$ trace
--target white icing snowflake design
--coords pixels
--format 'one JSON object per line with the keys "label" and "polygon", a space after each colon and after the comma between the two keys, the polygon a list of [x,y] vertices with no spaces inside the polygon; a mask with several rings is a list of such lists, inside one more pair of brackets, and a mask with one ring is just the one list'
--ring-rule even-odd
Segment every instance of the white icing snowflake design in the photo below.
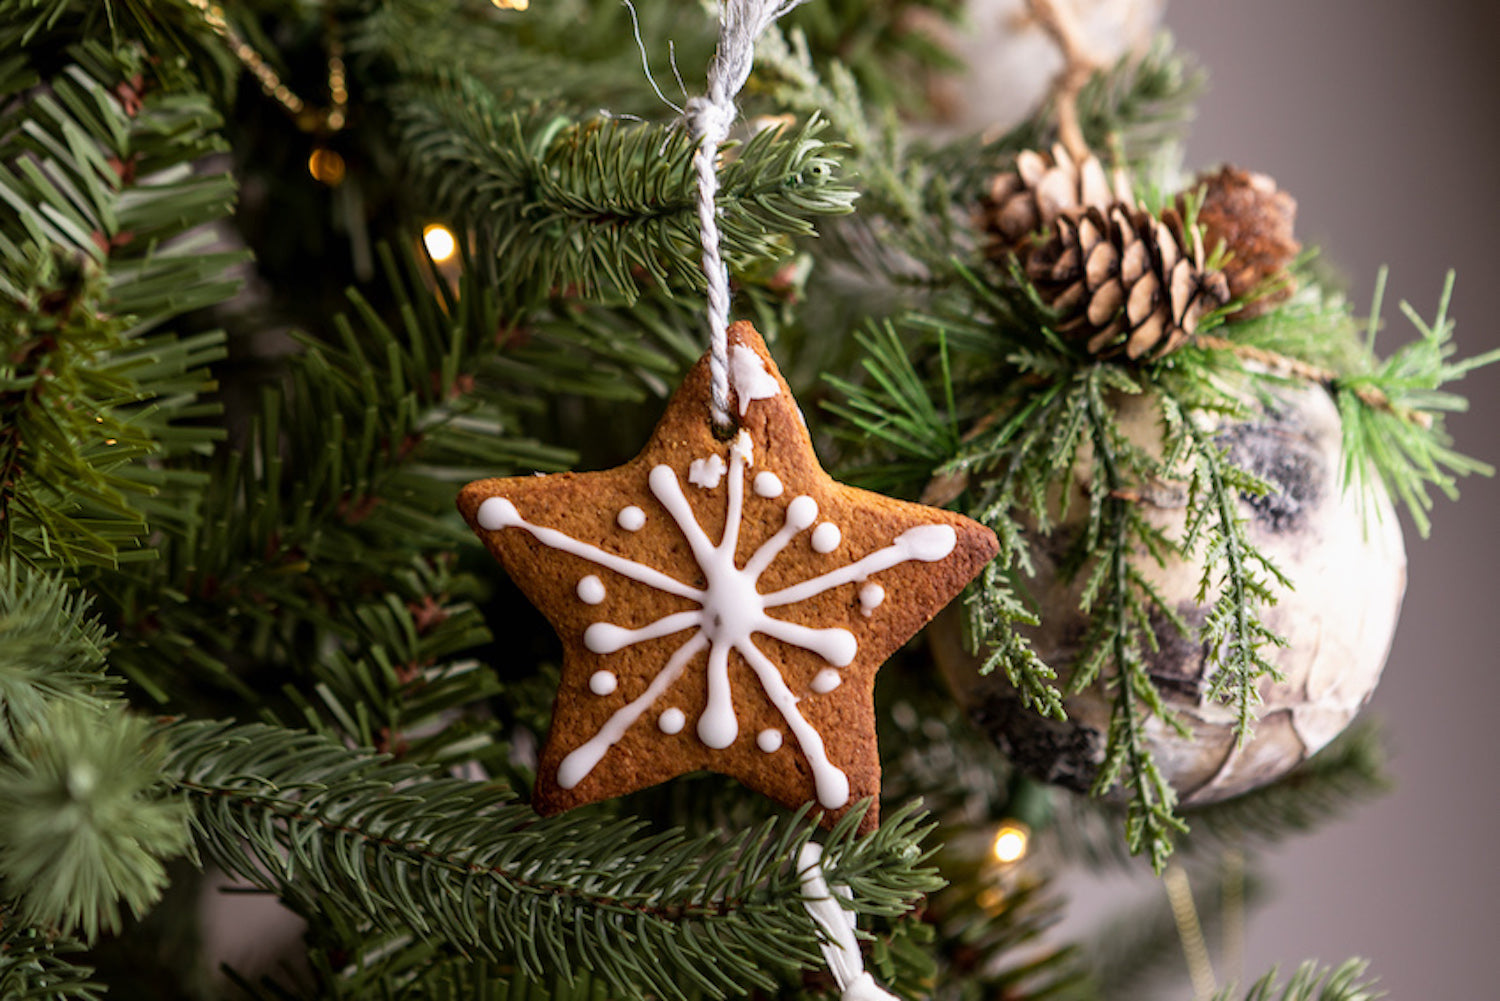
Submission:
{"label": "white icing snowflake design", "polygon": [[[836,668],[848,666],[859,652],[856,637],[844,628],[815,629],[773,617],[768,610],[798,603],[908,561],[934,562],[945,558],[956,548],[956,531],[946,524],[921,525],[903,532],[889,545],[856,561],[769,594],[759,593],[757,580],[789,543],[818,520],[818,505],[811,496],[799,495],[786,504],[784,525],[739,568],[735,559],[743,513],[745,468],[753,463],[753,442],[743,430],[729,448],[725,529],[717,545],[710,541],[691,510],[677,472],[665,464],[655,466],[648,475],[649,489],[676,523],[707,583],[703,588],[692,587],[656,569],[613,554],[554,529],[527,522],[508,499],[490,496],[479,508],[476,521],[486,530],[522,528],[548,547],[571,554],[657,590],[692,600],[698,608],[669,614],[637,630],[598,620],[584,631],[584,645],[592,652],[604,656],[638,643],[691,630],[642,694],[616,711],[596,735],[564,757],[557,774],[558,786],[570,790],[587,776],[617,741],[658,701],[699,653],[707,649],[707,703],[697,722],[697,736],[715,750],[730,747],[740,734],[733,707],[728,668],[730,651],[738,651],[795,737],[812,770],[818,802],[827,809],[843,808],[851,796],[847,775],[829,760],[821,736],[798,711],[799,696],[791,691],[779,668],[757,646],[753,637],[761,633],[814,653]],[[838,686],[838,674],[826,668],[812,681],[811,692],[821,695]],[[881,588],[860,593],[867,616],[885,595]],[[770,754],[780,746],[780,739],[761,734],[757,743]],[[671,734],[682,726],[675,715],[670,725],[664,712],[660,727]],[[585,603],[603,590],[589,586]]]}

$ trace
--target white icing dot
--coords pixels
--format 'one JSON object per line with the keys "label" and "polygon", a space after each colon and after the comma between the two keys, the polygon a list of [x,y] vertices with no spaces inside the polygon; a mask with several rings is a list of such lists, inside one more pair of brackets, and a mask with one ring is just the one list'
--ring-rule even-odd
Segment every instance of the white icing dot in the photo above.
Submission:
{"label": "white icing dot", "polygon": [[624,508],[618,513],[617,522],[621,528],[632,532],[640,530],[644,526],[646,519],[644,511],[639,507],[632,505]]}
{"label": "white icing dot", "polygon": [[841,541],[841,531],[838,526],[830,522],[825,522],[820,524],[814,529],[811,540],[811,545],[814,551],[823,554],[830,553],[837,549]]}
{"label": "white icing dot", "polygon": [[617,687],[617,678],[611,671],[601,670],[593,673],[589,680],[589,688],[595,695],[605,696],[613,693]]}
{"label": "white icing dot", "polygon": [[886,594],[885,590],[879,583],[866,583],[860,590],[858,596],[862,607],[862,611],[865,616],[870,616],[877,607],[884,601]]}
{"label": "white icing dot", "polygon": [[718,486],[727,468],[722,457],[717,454],[713,454],[706,459],[694,459],[689,468],[688,479],[690,483],[706,489],[713,489]]}
{"label": "white icing dot", "polygon": [[673,735],[681,732],[685,725],[685,715],[682,710],[675,707],[671,707],[662,712],[658,719],[658,727],[664,734]]}
{"label": "white icing dot", "polygon": [[480,527],[487,530],[495,530],[519,524],[521,520],[515,507],[509,500],[499,497],[489,497],[481,504],[476,515],[476,519]]}
{"label": "white icing dot", "polygon": [[576,590],[580,600],[587,604],[596,605],[604,601],[606,594],[605,586],[599,577],[591,574],[584,577],[578,582]]}
{"label": "white icing dot", "polygon": [[778,729],[768,728],[759,732],[756,739],[757,745],[762,752],[771,753],[779,749],[783,743],[783,734]]}
{"label": "white icing dot", "polygon": [[796,498],[791,502],[786,511],[786,524],[799,532],[812,525],[818,514],[818,506],[815,500],[809,496],[803,495]]}
{"label": "white icing dot", "polygon": [[841,685],[842,679],[838,671],[832,668],[824,668],[817,673],[811,683],[810,687],[813,692],[819,694],[829,693]]}
{"label": "white icing dot", "polygon": [[757,474],[753,482],[753,489],[758,496],[765,498],[773,498],[778,497],[784,492],[784,487],[780,479],[773,473],[769,471],[763,471]]}

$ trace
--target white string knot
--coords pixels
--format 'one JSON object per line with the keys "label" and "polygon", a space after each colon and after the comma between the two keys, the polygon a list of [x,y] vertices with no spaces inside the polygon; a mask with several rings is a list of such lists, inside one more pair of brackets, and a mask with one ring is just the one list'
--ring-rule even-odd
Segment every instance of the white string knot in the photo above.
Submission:
{"label": "white string knot", "polygon": [[706,95],[690,99],[682,116],[696,143],[693,162],[697,180],[697,210],[702,251],[702,268],[706,278],[710,344],[711,418],[720,432],[730,432],[735,424],[730,412],[727,332],[730,302],[728,272],[722,258],[716,204],[718,181],[716,169],[718,148],[727,138],[737,113],[735,98],[748,79],[753,63],[755,41],[761,33],[784,14],[803,0],[719,0],[720,38],[708,70]]}
{"label": "white string knot", "polygon": [[804,905],[814,922],[824,932],[826,939],[820,943],[820,949],[841,992],[842,1001],[897,1001],[896,997],[880,987],[864,968],[863,958],[855,933],[856,923],[855,914],[841,905],[840,898],[847,900],[853,897],[846,886],[829,888],[821,866],[822,846],[814,842],[807,842],[799,851],[797,863]]}
{"label": "white string knot", "polygon": [[720,103],[707,96],[699,96],[688,100],[683,117],[691,135],[700,139],[700,146],[711,146],[716,150],[717,146],[727,139],[737,112],[734,102]]}

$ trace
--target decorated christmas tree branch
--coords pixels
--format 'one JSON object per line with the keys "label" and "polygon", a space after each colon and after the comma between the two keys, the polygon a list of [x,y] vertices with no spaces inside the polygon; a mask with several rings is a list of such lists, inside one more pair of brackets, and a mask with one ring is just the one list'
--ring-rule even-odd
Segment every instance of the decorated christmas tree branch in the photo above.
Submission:
{"label": "decorated christmas tree branch", "polygon": [[[698,233],[693,178],[687,167],[693,145],[680,128],[599,120],[580,124],[553,113],[514,114],[473,81],[457,76],[442,84],[401,89],[392,100],[397,127],[416,173],[431,186],[433,202],[470,228],[478,242],[481,261],[505,287],[534,289],[537,300],[567,288],[582,296],[619,295],[632,302],[642,279],[672,287],[698,287],[703,280],[689,252]],[[720,195],[723,247],[737,269],[790,254],[789,238],[812,233],[811,218],[851,212],[855,192],[834,178],[835,162],[817,135],[825,126],[811,120],[796,130],[768,129],[751,138],[723,168]]]}
{"label": "decorated christmas tree branch", "polygon": [[[304,339],[305,350],[288,360],[285,392],[263,394],[260,414],[243,445],[197,467],[212,474],[202,503],[218,515],[190,534],[166,537],[167,562],[116,576],[104,593],[128,642],[114,656],[115,667],[164,700],[170,676],[186,671],[251,694],[230,668],[264,672],[295,664],[297,672],[345,674],[295,622],[356,645],[343,649],[358,664],[363,656],[391,659],[365,691],[399,689],[460,647],[451,637],[483,635],[444,594],[448,587],[418,583],[436,577],[411,545],[413,538],[457,537],[449,517],[452,483],[503,460],[528,469],[558,468],[569,456],[525,438],[516,427],[518,392],[478,394],[486,363],[499,351],[494,333],[504,325],[496,299],[465,281],[454,291],[408,252],[381,254],[394,319],[389,322],[362,294],[350,292],[353,314],[334,323],[340,337],[327,343]],[[382,615],[366,593],[373,578],[397,587],[408,625],[367,631],[365,614]],[[183,598],[172,603],[149,599],[166,579]],[[291,679],[281,675],[269,682],[274,690]],[[469,597],[471,585],[463,584],[455,597]],[[362,613],[346,619],[340,604]],[[391,724],[374,713],[374,729]],[[349,736],[366,738],[363,725]],[[408,645],[405,634],[423,638]]]}
{"label": "decorated christmas tree branch", "polygon": [[[166,768],[175,788],[193,804],[199,848],[207,857],[258,886],[287,890],[293,877],[308,902],[363,916],[374,926],[439,939],[485,957],[517,962],[530,978],[558,970],[591,969],[624,996],[686,997],[688,987],[718,998],[752,986],[774,987],[766,963],[785,974],[815,961],[796,874],[784,864],[812,830],[800,820],[746,832],[728,842],[644,834],[636,823],[606,823],[580,816],[538,822],[530,809],[505,802],[500,790],[433,776],[324,739],[263,727],[179,723],[170,733],[175,748]],[[856,821],[841,825],[827,844],[829,877],[852,887],[863,910],[893,915],[903,913],[918,895],[937,886],[914,844],[926,828],[909,810],[887,820],[876,836],[854,840]],[[629,857],[631,865],[617,869],[608,860]]]}

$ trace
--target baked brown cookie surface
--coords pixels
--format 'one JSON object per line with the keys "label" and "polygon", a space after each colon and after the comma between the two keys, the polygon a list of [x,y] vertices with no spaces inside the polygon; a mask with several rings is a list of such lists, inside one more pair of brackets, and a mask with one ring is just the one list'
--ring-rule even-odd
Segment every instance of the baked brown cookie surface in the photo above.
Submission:
{"label": "baked brown cookie surface", "polygon": [[723,773],[792,808],[814,800],[829,825],[864,797],[876,800],[862,822],[867,830],[878,823],[879,766],[872,696],[877,667],[956,595],[998,550],[994,534],[966,517],[838,484],[819,467],[801,412],[756,331],[744,321],[729,328],[732,411],[740,427],[728,441],[715,436],[710,418],[707,357],[690,370],[640,456],[612,470],[475,481],[464,488],[457,503],[465,518],[562,638],[564,657],[552,725],[540,758],[534,805],[543,815],[623,794],[702,768]]}

